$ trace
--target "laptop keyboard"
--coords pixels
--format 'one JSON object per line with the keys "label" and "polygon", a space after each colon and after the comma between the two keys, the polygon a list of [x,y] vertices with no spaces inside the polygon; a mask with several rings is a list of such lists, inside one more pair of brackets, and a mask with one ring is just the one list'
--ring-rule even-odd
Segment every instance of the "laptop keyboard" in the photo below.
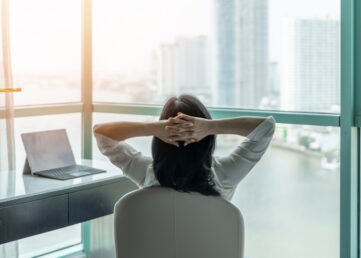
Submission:
{"label": "laptop keyboard", "polygon": [[87,166],[77,165],[73,165],[71,166],[63,167],[59,168],[51,169],[45,171],[37,172],[36,174],[47,177],[65,180],[66,179],[76,178],[77,177],[91,174],[96,173],[103,172],[103,170],[101,170],[93,168]]}
{"label": "laptop keyboard", "polygon": [[58,168],[47,170],[48,175],[49,174],[52,174],[54,176],[60,176],[64,174],[70,174],[68,173],[78,172],[89,168],[89,167],[78,165],[73,165],[71,166]]}

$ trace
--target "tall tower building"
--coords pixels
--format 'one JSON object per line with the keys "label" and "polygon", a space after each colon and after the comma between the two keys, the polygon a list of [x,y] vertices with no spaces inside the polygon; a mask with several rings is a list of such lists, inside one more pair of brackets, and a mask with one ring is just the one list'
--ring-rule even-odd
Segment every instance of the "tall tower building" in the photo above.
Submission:
{"label": "tall tower building", "polygon": [[252,108],[257,108],[263,97],[269,94],[271,90],[268,86],[268,68],[269,64],[268,51],[268,0],[216,0],[215,6],[216,28],[216,50],[215,55],[217,98],[217,104],[221,106],[236,106]]}
{"label": "tall tower building", "polygon": [[215,93],[216,103],[221,106],[234,106],[236,101],[235,97],[236,81],[236,60],[235,37],[236,33],[235,26],[235,0],[215,0],[215,18],[216,22],[215,27],[215,39],[216,43],[215,54],[215,81],[216,95]]}
{"label": "tall tower building", "polygon": [[285,23],[284,36],[284,44],[282,58],[281,101],[283,109],[291,110],[320,111],[330,112],[334,106],[339,105],[340,101],[340,24],[338,20],[324,19],[299,19]]}
{"label": "tall tower building", "polygon": [[274,96],[279,96],[280,94],[280,74],[279,63],[277,62],[271,62],[269,63],[268,76],[268,84],[270,93]]}

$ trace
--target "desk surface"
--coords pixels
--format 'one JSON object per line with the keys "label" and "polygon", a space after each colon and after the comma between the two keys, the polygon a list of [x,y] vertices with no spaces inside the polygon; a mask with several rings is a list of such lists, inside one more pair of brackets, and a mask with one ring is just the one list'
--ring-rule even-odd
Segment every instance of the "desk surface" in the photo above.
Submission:
{"label": "desk surface", "polygon": [[63,181],[30,175],[23,175],[21,168],[15,171],[0,171],[0,244],[10,242],[19,239],[90,220],[113,213],[114,204],[123,196],[127,193],[136,189],[136,185],[123,175],[120,169],[117,169],[108,162],[85,160],[78,160],[78,164],[86,165],[106,170],[106,172]]}
{"label": "desk surface", "polygon": [[124,177],[121,170],[114,167],[108,162],[92,160],[77,160],[77,163],[94,167],[106,170],[106,172],[63,181],[32,175],[22,175],[22,168],[20,168],[15,171],[0,171],[0,208],[6,206],[26,202],[43,198],[76,191],[83,189],[85,189],[90,186],[92,187],[107,184],[114,182],[128,180],[130,180]]}

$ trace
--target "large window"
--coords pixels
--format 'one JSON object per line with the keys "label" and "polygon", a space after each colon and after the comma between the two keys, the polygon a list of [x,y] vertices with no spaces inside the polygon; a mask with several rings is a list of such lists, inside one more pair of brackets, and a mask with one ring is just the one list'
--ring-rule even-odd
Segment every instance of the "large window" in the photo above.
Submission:
{"label": "large window", "polygon": [[[276,257],[283,258],[294,257],[337,258],[339,251],[339,180],[339,129],[334,127],[279,125],[276,129],[275,135],[270,148],[260,162],[239,185],[232,201],[242,212],[245,222],[245,257]],[[98,113],[94,114],[94,124],[117,121],[137,121],[150,122],[155,121],[158,117],[146,116],[124,115]],[[231,135],[223,135],[217,137],[215,156],[227,155],[242,141],[242,137]],[[151,155],[150,149],[151,137],[143,137],[127,140],[131,144],[145,155]],[[105,159],[94,145],[94,159]]]}
{"label": "large window", "polygon": [[187,0],[179,1],[157,0],[152,1],[140,0],[132,1],[94,0],[94,101],[137,103],[163,103],[167,97],[184,93],[195,94],[210,106],[251,108],[256,109],[339,112],[340,104],[340,5],[338,0],[293,0],[205,0],[197,1]]}
{"label": "large window", "polygon": [[[245,253],[248,258],[279,257],[353,258],[357,255],[360,223],[358,217],[359,162],[360,150],[356,143],[360,141],[359,125],[360,76],[353,74],[361,60],[357,51],[361,43],[355,27],[360,24],[361,10],[357,0],[151,0],[118,1],[112,0],[11,0],[9,13],[11,61],[14,87],[22,88],[22,92],[14,94],[15,106],[13,130],[5,107],[4,97],[0,95],[0,169],[7,161],[6,143],[14,139],[17,170],[22,168],[25,156],[19,135],[24,132],[60,128],[66,128],[76,157],[103,159],[92,134],[92,124],[114,121],[157,121],[162,105],[169,96],[189,93],[198,96],[209,108],[214,118],[250,115],[264,116],[272,115],[276,118],[277,128],[271,146],[261,161],[239,186],[232,201],[242,212],[246,225]],[[89,223],[84,223],[82,239],[80,224],[18,241],[18,251],[25,257],[30,257],[82,242],[78,247],[88,254],[92,244],[89,238]],[[230,135],[218,136],[215,156],[227,154],[243,139]],[[150,156],[150,137],[129,139],[131,145]]]}
{"label": "large window", "polygon": [[[9,26],[13,87],[22,88],[22,92],[14,94],[14,105],[51,104],[65,102],[80,102],[81,88],[81,0],[64,0],[34,0],[30,1],[22,0],[11,0],[9,10]],[[5,155],[9,147],[4,144],[0,144],[0,167],[6,167],[6,159],[12,155],[16,164],[16,169],[21,170],[25,160],[25,153],[21,139],[21,133],[54,129],[66,128],[76,158],[81,158],[81,118],[80,114],[64,114],[43,116],[41,111],[34,113],[30,116],[15,118],[13,125],[0,119],[1,130],[0,142],[9,135],[9,131],[13,130],[14,143],[14,154]],[[19,257],[33,257],[69,246],[81,243],[81,225],[80,224],[20,240],[17,245]],[[4,106],[3,96],[1,96],[0,106]],[[11,104],[7,107],[12,109]]]}
{"label": "large window", "polygon": [[10,36],[14,87],[22,88],[23,92],[15,95],[15,105],[36,104],[44,104],[60,102],[71,102],[80,101],[81,67],[81,42],[81,0],[10,0]]}

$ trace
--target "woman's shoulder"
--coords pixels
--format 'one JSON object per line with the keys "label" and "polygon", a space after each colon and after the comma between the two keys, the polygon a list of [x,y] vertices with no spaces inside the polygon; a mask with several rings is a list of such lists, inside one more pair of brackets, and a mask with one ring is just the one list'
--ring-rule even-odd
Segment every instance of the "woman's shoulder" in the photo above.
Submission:
{"label": "woman's shoulder", "polygon": [[143,187],[154,186],[158,186],[160,185],[158,180],[156,179],[153,167],[153,164],[150,164],[147,168],[146,170],[144,183]]}

